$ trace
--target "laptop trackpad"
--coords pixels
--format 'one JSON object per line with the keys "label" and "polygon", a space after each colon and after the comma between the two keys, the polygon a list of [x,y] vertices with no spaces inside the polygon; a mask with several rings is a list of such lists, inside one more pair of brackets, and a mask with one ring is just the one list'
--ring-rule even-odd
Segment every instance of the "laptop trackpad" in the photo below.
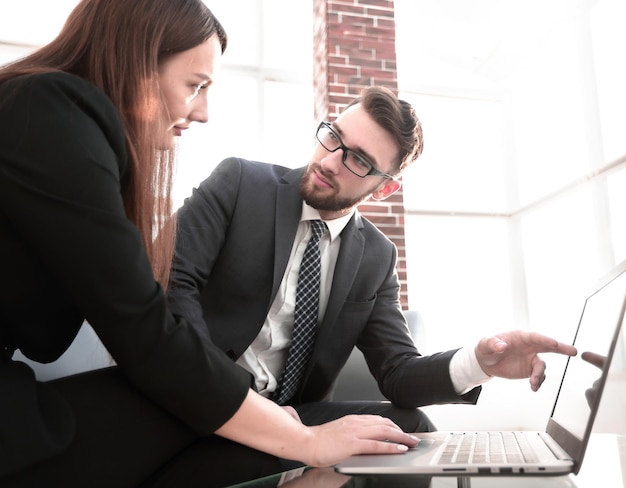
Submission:
{"label": "laptop trackpad", "polygon": [[390,474],[412,472],[413,469],[420,466],[428,466],[439,450],[442,444],[442,439],[420,438],[422,434],[418,434],[420,441],[416,447],[409,449],[405,454],[366,454],[353,456],[337,464],[335,468],[338,472],[348,474]]}

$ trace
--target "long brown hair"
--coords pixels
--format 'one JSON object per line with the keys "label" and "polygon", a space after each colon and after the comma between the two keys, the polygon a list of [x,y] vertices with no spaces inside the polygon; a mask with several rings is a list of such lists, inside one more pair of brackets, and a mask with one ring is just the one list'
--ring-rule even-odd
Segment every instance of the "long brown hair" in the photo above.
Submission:
{"label": "long brown hair", "polygon": [[71,13],[59,35],[51,42],[28,56],[9,64],[0,70],[0,82],[15,76],[53,71],[62,71],[76,75],[92,83],[108,95],[120,113],[124,129],[129,160],[129,170],[123,182],[122,192],[127,215],[140,231],[157,280],[167,287],[173,251],[175,226],[170,217],[172,213],[171,190],[174,166],[174,150],[159,148],[159,141],[166,129],[161,126],[160,117],[149,117],[157,110],[163,110],[164,104],[158,82],[159,64],[171,56],[199,45],[215,34],[222,45],[222,52],[226,49],[227,37],[223,27],[201,0],[82,0]]}

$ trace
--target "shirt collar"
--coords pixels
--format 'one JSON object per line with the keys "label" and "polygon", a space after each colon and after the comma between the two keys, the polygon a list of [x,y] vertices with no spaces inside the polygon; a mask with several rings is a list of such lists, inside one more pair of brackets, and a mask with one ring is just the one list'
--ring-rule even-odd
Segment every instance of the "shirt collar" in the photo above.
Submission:
{"label": "shirt collar", "polygon": [[[342,217],[330,220],[324,220],[330,233],[330,239],[332,243],[341,233],[355,212],[355,208],[351,211]],[[301,218],[300,221],[313,220],[319,219],[323,220],[320,216],[319,211],[310,206],[305,202],[303,202]]]}

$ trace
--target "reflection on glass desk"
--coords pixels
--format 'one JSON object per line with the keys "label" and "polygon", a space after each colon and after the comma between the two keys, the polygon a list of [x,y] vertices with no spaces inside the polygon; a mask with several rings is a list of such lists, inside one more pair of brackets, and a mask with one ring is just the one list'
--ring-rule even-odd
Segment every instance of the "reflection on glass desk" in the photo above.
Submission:
{"label": "reflection on glass desk", "polygon": [[555,476],[464,476],[460,477],[450,476],[425,477],[413,476],[347,476],[336,473],[333,468],[325,468],[299,469],[237,485],[231,488],[384,488],[493,488],[501,487],[512,488],[530,487],[535,488],[626,488],[626,435],[596,433],[592,435],[579,475]]}

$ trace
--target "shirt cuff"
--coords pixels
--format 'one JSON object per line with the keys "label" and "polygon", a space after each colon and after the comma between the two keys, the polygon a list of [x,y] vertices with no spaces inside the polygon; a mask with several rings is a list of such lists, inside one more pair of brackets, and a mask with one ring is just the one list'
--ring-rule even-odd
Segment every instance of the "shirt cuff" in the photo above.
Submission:
{"label": "shirt cuff", "polygon": [[454,387],[457,394],[462,395],[479,385],[488,381],[491,377],[485,373],[481,368],[476,357],[474,347],[463,347],[456,352],[451,359],[449,367],[451,379]]}

